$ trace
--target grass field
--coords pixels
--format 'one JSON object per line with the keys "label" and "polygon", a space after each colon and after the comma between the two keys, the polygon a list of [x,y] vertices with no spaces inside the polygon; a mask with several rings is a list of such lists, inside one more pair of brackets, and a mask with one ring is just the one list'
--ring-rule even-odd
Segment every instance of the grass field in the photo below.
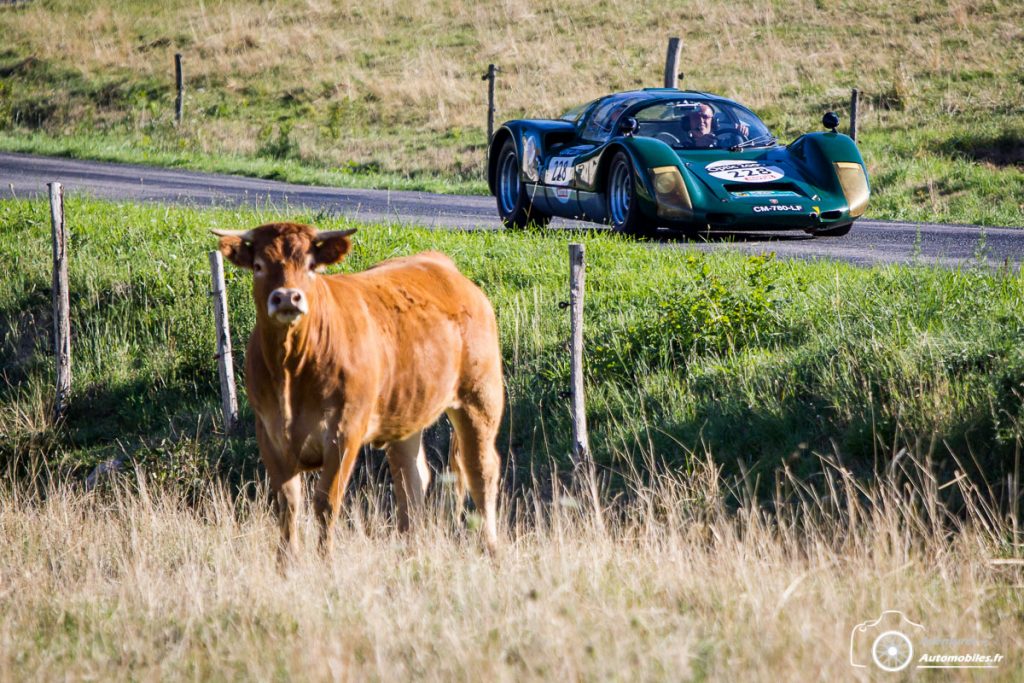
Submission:
{"label": "grass field", "polygon": [[[520,514],[502,530],[505,546],[498,560],[489,560],[464,532],[454,531],[444,505],[434,500],[420,535],[404,540],[390,531],[386,502],[373,493],[350,502],[351,515],[339,534],[334,562],[317,560],[311,544],[283,578],[273,561],[275,526],[262,488],[237,496],[209,483],[197,500],[127,482],[104,492],[83,493],[77,482],[52,486],[43,498],[23,484],[0,483],[0,525],[9,541],[0,544],[0,679],[182,680],[622,680],[706,681],[910,680],[913,668],[896,675],[850,667],[851,629],[892,608],[925,627],[914,654],[1003,655],[997,670],[917,672],[916,679],[1018,681],[1024,673],[1023,564],[1007,564],[1009,530],[1004,519],[981,505],[953,515],[940,504],[932,474],[907,460],[906,472],[857,493],[851,480],[836,470],[834,496],[784,497],[773,510],[750,503],[734,511],[713,467],[698,464],[688,476],[665,475],[656,486],[639,486],[630,505],[620,506],[603,530],[576,509],[520,494],[505,503]],[[861,663],[869,656],[858,639],[854,654]],[[965,495],[977,502],[986,498],[965,486]]]}
{"label": "grass field", "polygon": [[[550,115],[614,90],[660,85],[667,36],[683,36],[683,86],[735,97],[757,110],[784,142],[819,126],[822,112],[833,108],[845,116],[850,87],[863,91],[860,140],[874,187],[869,217],[1021,226],[1024,220],[1024,7],[1012,2],[887,3],[880,0],[715,3],[698,0],[660,6],[623,2],[508,2],[478,6],[453,0],[419,3],[400,0],[363,6],[336,5],[315,0],[186,2],[100,4],[57,0],[0,7],[0,149],[192,167],[316,183],[483,193],[486,91],[480,77],[489,62],[499,64],[498,119]],[[184,53],[187,88],[185,125],[173,126],[173,53]]]}
{"label": "grass field", "polygon": [[[1020,438],[1021,394],[1024,377],[1024,282],[1019,271],[968,264],[953,270],[912,265],[860,268],[833,262],[780,261],[771,256],[649,248],[604,234],[433,231],[290,214],[325,228],[360,224],[355,251],[340,268],[360,269],[391,256],[432,248],[446,252],[490,295],[498,312],[506,371],[509,418],[502,433],[503,451],[512,453],[515,476],[525,476],[539,463],[567,461],[569,422],[567,401],[558,395],[568,386],[568,315],[557,306],[566,296],[566,241],[578,238],[588,247],[587,307],[588,405],[595,453],[602,464],[614,470],[649,458],[679,468],[707,444],[731,471],[771,472],[780,461],[817,471],[817,453],[838,457],[866,473],[904,445],[918,453],[976,459],[998,479]],[[210,227],[245,227],[285,217],[270,210],[214,210],[126,205],[71,198],[66,209],[73,239],[70,265],[76,403],[66,425],[54,431],[45,420],[51,384],[49,215],[45,201],[0,201],[0,258],[6,266],[0,297],[0,355],[4,381],[0,383],[0,453],[10,457],[44,453],[50,463],[82,468],[125,453],[157,462],[194,448],[204,463],[223,448],[212,436],[219,419],[206,253],[216,245]],[[247,273],[227,271],[232,331],[240,353],[254,321]],[[251,459],[251,433],[230,447],[231,464]]]}
{"label": "grass field", "polygon": [[[0,200],[0,530],[0,679],[53,678],[421,678],[721,680],[837,680],[861,675],[848,666],[850,628],[894,608],[927,627],[928,637],[985,639],[979,651],[1007,658],[991,679],[1011,681],[1021,677],[1024,616],[1018,497],[1024,380],[1024,275],[969,262],[954,270],[915,265],[860,268],[829,262],[780,261],[769,255],[658,249],[601,234],[435,231],[265,211],[124,205],[70,197],[74,400],[66,422],[51,426],[49,213],[45,202]],[[221,433],[206,252],[216,246],[209,227],[240,228],[285,218],[311,221],[323,228],[358,227],[353,253],[339,270],[361,269],[387,257],[433,248],[447,252],[492,298],[498,315],[507,386],[507,417],[498,442],[505,466],[502,521],[505,552],[494,562],[480,553],[473,535],[451,524],[444,480],[432,492],[429,520],[413,540],[391,535],[391,500],[380,452],[368,452],[352,488],[333,563],[315,560],[312,545],[285,579],[273,568],[274,527],[246,404],[241,433],[226,441]],[[579,501],[562,493],[569,443],[566,341],[568,240],[583,241],[587,250],[587,400],[593,450],[602,476],[603,530]],[[248,275],[228,270],[232,333],[240,351],[254,323]],[[82,484],[95,465],[115,459],[123,470],[89,493]],[[442,424],[428,438],[431,466],[442,467],[446,429]]]}

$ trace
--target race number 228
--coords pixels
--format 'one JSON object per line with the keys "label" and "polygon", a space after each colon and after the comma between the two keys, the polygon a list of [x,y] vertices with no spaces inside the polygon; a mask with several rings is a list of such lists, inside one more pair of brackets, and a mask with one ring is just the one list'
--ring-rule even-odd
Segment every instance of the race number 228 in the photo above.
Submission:
{"label": "race number 228", "polygon": [[755,161],[737,161],[723,160],[708,164],[705,169],[708,174],[721,180],[749,183],[761,183],[781,179],[785,174],[783,170],[776,166],[765,165]]}
{"label": "race number 228", "polygon": [[545,183],[551,185],[566,185],[570,183],[573,158],[569,157],[556,157],[551,162],[547,169]]}
{"label": "race number 228", "polygon": [[741,179],[765,175],[775,175],[771,169],[764,167],[757,167],[755,168],[744,168],[725,172],[734,179]]}

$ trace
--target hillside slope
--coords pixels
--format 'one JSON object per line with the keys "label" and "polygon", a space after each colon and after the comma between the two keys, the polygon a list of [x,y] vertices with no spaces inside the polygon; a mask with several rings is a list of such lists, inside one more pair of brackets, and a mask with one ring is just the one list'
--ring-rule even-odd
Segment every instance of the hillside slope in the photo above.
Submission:
{"label": "hillside slope", "polygon": [[[870,217],[1021,225],[1024,199],[1024,4],[1003,2],[891,3],[874,0],[847,2],[689,2],[658,5],[610,0],[599,2],[508,2],[480,5],[452,0],[336,4],[314,0],[250,3],[238,1],[85,3],[56,0],[0,7],[0,148],[189,166],[328,183],[482,192],[487,85],[480,78],[490,62],[501,68],[497,90],[498,118],[557,115],[568,107],[610,91],[660,84],[667,36],[683,36],[682,86],[734,96],[757,110],[784,141],[819,125],[824,109],[845,112],[851,86],[862,89],[861,139],[876,189]],[[173,126],[174,52],[183,53],[187,87],[184,125]]]}

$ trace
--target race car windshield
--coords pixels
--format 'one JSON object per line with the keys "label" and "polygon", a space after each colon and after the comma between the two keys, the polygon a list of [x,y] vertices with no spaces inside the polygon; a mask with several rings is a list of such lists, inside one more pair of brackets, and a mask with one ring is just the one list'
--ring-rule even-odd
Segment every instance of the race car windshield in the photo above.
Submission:
{"label": "race car windshield", "polygon": [[577,123],[581,117],[585,114],[594,102],[592,101],[575,107],[566,112],[559,117],[562,120],[568,121],[573,123]]}
{"label": "race car windshield", "polygon": [[745,108],[726,101],[706,100],[682,100],[670,102],[661,102],[641,109],[633,114],[639,124],[636,136],[651,137],[662,141],[676,149],[725,149],[775,146],[776,140],[757,116]]}
{"label": "race car windshield", "polygon": [[604,142],[613,134],[615,125],[626,110],[648,98],[645,93],[628,92],[610,96],[596,102],[592,110],[588,111],[580,136],[585,140],[596,142]]}

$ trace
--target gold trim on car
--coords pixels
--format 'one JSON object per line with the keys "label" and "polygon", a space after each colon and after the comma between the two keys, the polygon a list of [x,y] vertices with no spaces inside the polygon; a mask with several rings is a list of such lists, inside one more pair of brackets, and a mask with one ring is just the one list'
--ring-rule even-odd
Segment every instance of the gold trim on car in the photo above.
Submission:
{"label": "gold trim on car", "polygon": [[865,211],[869,196],[869,190],[866,175],[861,164],[853,162],[835,162],[834,165],[845,197],[849,205],[850,217],[855,218],[861,216]]}

